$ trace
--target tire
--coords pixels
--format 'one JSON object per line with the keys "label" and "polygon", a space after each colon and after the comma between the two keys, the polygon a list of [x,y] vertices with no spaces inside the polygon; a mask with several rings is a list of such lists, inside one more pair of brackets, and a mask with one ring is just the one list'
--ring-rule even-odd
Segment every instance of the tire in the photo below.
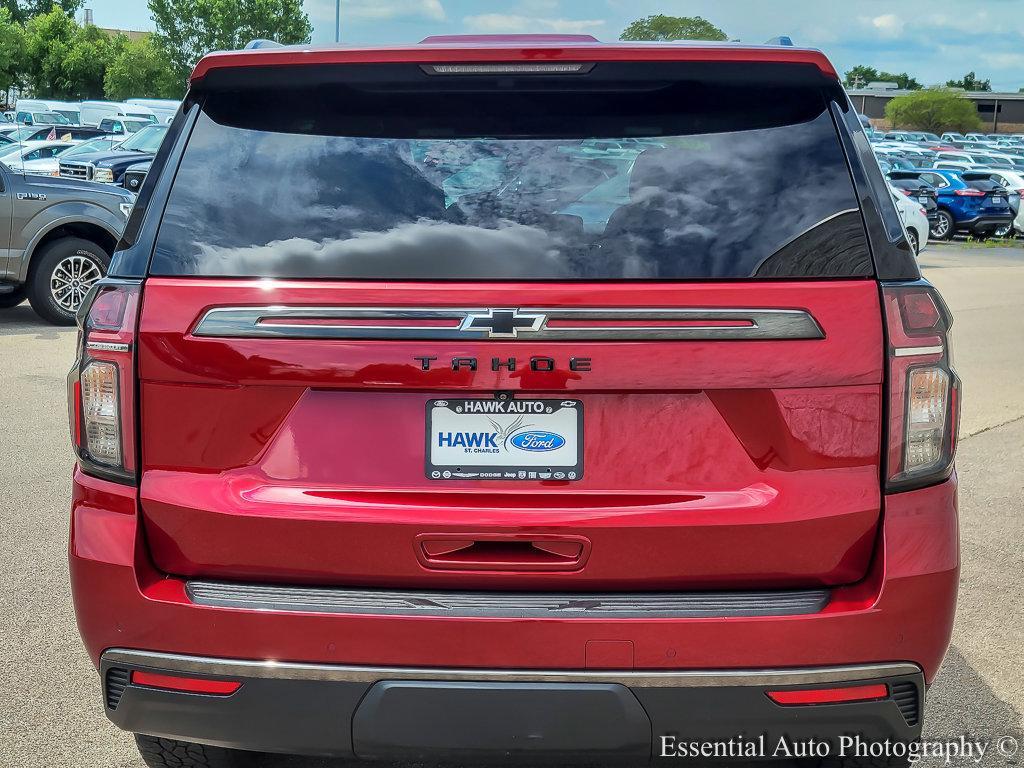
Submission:
{"label": "tire", "polygon": [[161,738],[139,734],[134,734],[138,750],[145,764],[151,768],[247,768],[257,765],[259,754],[170,739]]}
{"label": "tire", "polygon": [[992,233],[994,237],[1000,238],[1004,238],[1010,236],[1013,231],[1012,225],[1006,225],[995,229]]}
{"label": "tire", "polygon": [[932,225],[930,236],[938,240],[950,240],[953,236],[955,232],[955,221],[952,215],[946,209],[939,209],[937,221]]}
{"label": "tire", "polygon": [[90,286],[105,275],[110,262],[110,256],[97,244],[81,238],[65,237],[48,244],[34,257],[28,283],[28,298],[33,308],[40,317],[54,325],[75,325],[75,314]]}
{"label": "tire", "polygon": [[0,309],[8,309],[16,306],[23,302],[26,297],[26,290],[24,286],[18,286],[12,293],[0,294]]}
{"label": "tire", "polygon": [[919,238],[916,232],[913,228],[908,227],[907,230],[908,240],[914,255],[917,256],[920,250],[919,242]]}

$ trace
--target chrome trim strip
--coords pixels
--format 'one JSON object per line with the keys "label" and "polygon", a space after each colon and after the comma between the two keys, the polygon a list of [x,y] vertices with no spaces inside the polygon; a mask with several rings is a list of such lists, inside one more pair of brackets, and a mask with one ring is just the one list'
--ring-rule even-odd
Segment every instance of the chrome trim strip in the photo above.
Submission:
{"label": "chrome trim strip", "polygon": [[123,352],[128,352],[131,348],[130,344],[124,343],[102,342],[95,342],[91,341],[86,344],[87,350],[100,351]]}
{"label": "chrome trim strip", "polygon": [[195,605],[263,611],[396,616],[577,619],[586,618],[699,618],[803,615],[819,613],[829,601],[829,589],[754,591],[619,593],[596,592],[592,593],[505,592],[376,589],[300,586],[191,580],[186,583],[186,594]]}
{"label": "chrome trim strip", "polygon": [[[411,308],[251,306],[212,308],[205,313],[193,332],[196,337],[370,340],[512,340],[516,339],[562,341],[726,340],[822,339],[826,336],[818,323],[807,311],[798,309],[718,308],[657,309],[653,308]],[[643,321],[688,322],[713,321],[745,321],[750,325],[738,326],[699,325],[682,327],[660,327],[642,326],[549,328],[549,320]],[[475,321],[492,317],[495,312],[512,313],[522,325],[507,332],[498,332],[486,327],[474,327]],[[408,325],[346,325],[345,320],[382,320],[410,320]],[[265,323],[269,320],[337,320],[337,324]],[[441,327],[417,324],[417,320],[450,320],[459,327]]]}
{"label": "chrome trim strip", "polygon": [[587,682],[620,683],[627,686],[645,688],[792,685],[844,682],[922,674],[919,666],[906,662],[799,669],[612,671],[574,670],[497,670],[489,669],[348,666],[274,661],[233,660],[112,648],[102,655],[102,663],[208,676],[234,676],[253,679],[278,679],[373,683],[383,680],[409,680],[531,682],[555,682],[572,683]]}
{"label": "chrome trim strip", "polygon": [[893,353],[895,357],[916,356],[923,355],[940,354],[945,350],[941,344],[935,346],[894,348]]}

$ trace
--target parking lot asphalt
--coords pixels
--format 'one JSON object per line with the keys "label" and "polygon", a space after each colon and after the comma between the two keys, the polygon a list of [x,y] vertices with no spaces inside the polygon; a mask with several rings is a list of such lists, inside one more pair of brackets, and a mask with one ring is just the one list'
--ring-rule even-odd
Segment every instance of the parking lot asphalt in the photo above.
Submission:
{"label": "parking lot asphalt", "polygon": [[[97,677],[79,642],[68,589],[66,551],[72,457],[68,442],[64,378],[72,360],[76,331],[45,326],[26,305],[0,312],[0,390],[4,404],[0,449],[0,588],[0,766],[4,768],[142,768],[130,736],[115,729],[103,716]],[[920,258],[926,275],[942,290],[954,314],[955,363],[964,382],[964,404],[958,462],[963,562],[959,611],[952,646],[927,702],[925,738],[954,739],[966,734],[986,740],[1015,734],[1024,751],[1021,714],[1024,710],[1024,395],[1024,249],[935,244]],[[981,765],[1024,764],[1024,753],[1012,761],[992,749]],[[337,765],[331,762],[290,759],[273,764],[292,768]],[[942,765],[940,760],[928,759],[919,765]]]}

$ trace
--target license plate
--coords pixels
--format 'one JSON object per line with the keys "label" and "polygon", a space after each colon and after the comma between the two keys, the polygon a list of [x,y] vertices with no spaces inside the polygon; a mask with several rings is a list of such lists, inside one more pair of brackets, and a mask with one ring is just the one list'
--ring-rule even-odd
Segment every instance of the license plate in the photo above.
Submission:
{"label": "license plate", "polygon": [[580,400],[510,398],[506,400],[485,398],[465,399],[433,399],[426,402],[426,477],[435,480],[473,479],[487,480],[580,480],[583,475],[583,408]]}
{"label": "license plate", "polygon": [[1004,198],[999,196],[994,196],[991,200],[993,204],[1001,204],[1005,202]]}
{"label": "license plate", "polygon": [[929,202],[929,198],[926,196],[922,196],[918,198],[918,199],[921,204],[926,204]]}

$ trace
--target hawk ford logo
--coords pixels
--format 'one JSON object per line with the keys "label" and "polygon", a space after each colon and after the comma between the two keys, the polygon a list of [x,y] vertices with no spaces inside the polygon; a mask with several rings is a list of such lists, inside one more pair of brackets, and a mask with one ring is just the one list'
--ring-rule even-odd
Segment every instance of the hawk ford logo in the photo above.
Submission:
{"label": "hawk ford logo", "polygon": [[527,431],[516,435],[510,439],[512,445],[521,450],[535,452],[543,452],[556,450],[564,446],[566,442],[562,436],[552,432],[544,431]]}

